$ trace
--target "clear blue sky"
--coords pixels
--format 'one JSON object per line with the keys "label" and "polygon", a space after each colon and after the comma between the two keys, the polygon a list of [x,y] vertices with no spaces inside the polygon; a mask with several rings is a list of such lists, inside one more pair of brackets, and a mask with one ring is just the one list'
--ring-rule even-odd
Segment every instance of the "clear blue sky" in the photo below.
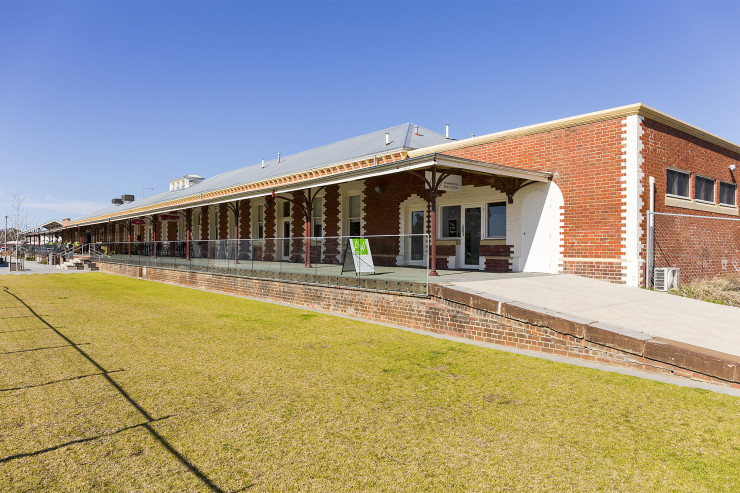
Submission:
{"label": "clear blue sky", "polygon": [[166,190],[170,179],[192,172],[206,177],[271,158],[410,121],[444,133],[444,123],[450,123],[452,138],[464,138],[638,102],[644,103],[734,142],[740,142],[740,2],[689,1],[493,2],[407,2],[69,1],[0,0],[0,212],[5,211],[11,194],[22,193],[35,222],[77,216],[103,206],[124,193],[149,194]]}

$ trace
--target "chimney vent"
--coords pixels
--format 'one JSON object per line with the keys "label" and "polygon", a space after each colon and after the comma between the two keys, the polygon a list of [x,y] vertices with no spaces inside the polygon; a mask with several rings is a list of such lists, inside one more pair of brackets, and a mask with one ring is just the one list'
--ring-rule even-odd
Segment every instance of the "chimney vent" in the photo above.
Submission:
{"label": "chimney vent", "polygon": [[387,147],[390,143],[390,141],[389,132],[386,132],[385,135],[385,144]]}
{"label": "chimney vent", "polygon": [[448,140],[449,138],[449,123],[446,123],[445,126],[445,135]]}

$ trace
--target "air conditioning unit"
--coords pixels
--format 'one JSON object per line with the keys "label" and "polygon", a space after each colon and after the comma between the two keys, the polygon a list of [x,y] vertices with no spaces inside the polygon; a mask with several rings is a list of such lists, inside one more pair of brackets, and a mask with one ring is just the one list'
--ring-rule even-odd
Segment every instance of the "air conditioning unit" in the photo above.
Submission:
{"label": "air conditioning unit", "polygon": [[666,292],[670,290],[674,290],[679,288],[679,268],[671,267],[665,268],[654,268],[654,277],[653,286],[655,290]]}

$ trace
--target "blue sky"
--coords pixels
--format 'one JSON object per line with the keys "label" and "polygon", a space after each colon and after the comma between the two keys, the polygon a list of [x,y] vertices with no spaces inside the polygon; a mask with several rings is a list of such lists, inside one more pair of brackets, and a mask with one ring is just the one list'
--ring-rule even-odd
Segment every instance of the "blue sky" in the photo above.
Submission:
{"label": "blue sky", "polygon": [[451,137],[463,138],[634,103],[641,102],[737,143],[740,137],[740,2],[690,1],[361,2],[133,1],[0,1],[0,212],[6,211],[11,194],[21,193],[34,222],[77,216],[103,206],[123,194],[148,195],[166,190],[170,179],[190,173],[208,176],[276,157],[409,121],[443,133],[445,123],[451,123]]}

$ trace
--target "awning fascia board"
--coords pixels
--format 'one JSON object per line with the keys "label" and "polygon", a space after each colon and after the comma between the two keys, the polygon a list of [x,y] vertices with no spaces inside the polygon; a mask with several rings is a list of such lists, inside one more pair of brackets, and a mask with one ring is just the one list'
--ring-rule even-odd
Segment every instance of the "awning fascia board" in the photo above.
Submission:
{"label": "awning fascia board", "polygon": [[240,193],[218,198],[207,199],[160,209],[141,212],[133,212],[112,218],[107,218],[68,226],[74,227],[107,223],[109,221],[119,221],[156,214],[165,214],[208,205],[217,205],[238,200],[253,199],[269,196],[273,193],[289,193],[319,186],[327,186],[411,171],[423,170],[435,166],[445,169],[457,169],[474,173],[525,179],[540,182],[546,182],[552,180],[552,173],[528,170],[441,154],[434,153],[360,169],[348,171],[340,176],[323,177],[268,189]]}

